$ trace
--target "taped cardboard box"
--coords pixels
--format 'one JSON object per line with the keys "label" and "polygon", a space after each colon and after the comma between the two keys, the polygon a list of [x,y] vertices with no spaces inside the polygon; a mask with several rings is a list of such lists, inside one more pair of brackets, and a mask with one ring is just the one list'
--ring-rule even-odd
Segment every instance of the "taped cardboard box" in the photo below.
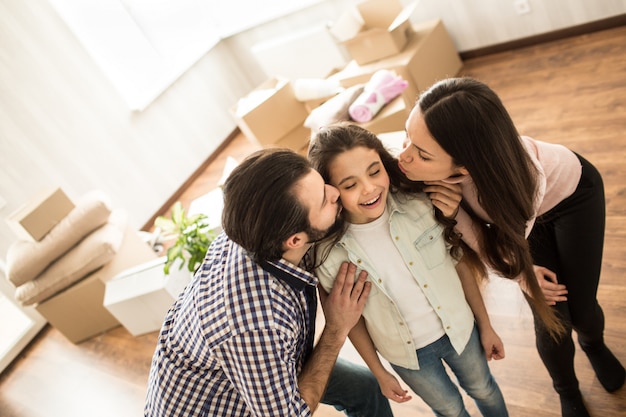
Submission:
{"label": "taped cardboard box", "polygon": [[300,153],[306,152],[309,142],[311,133],[309,129],[302,124],[295,128],[287,134],[282,137],[274,144],[268,145],[269,147],[284,148],[288,148]]}
{"label": "taped cardboard box", "polygon": [[106,283],[122,271],[135,265],[157,258],[155,252],[138,235],[133,229],[127,227],[123,241],[115,257],[108,263],[82,280],[61,292],[38,304],[35,309],[55,328],[73,343],[78,343],[120,325],[119,321],[104,307],[103,303]]}
{"label": "taped cardboard box", "polygon": [[41,192],[9,215],[6,220],[9,226],[18,239],[39,241],[66,216],[76,206],[60,188],[50,188]]}
{"label": "taped cardboard box", "polygon": [[438,19],[417,24],[413,26],[413,33],[409,42],[402,52],[375,62],[364,65],[360,65],[354,60],[349,63],[340,71],[329,76],[338,79],[341,85],[345,87],[358,83],[365,82],[377,71],[381,69],[388,69],[393,70],[409,82],[409,87],[402,93],[408,106],[412,107],[420,92],[425,90],[435,82],[441,79],[456,76],[462,68],[462,62],[456,49],[442,21]]}
{"label": "taped cardboard box", "polygon": [[344,45],[350,55],[357,63],[362,64],[376,61],[399,52],[405,47],[412,31],[410,17],[418,3],[415,2],[403,8],[401,3],[396,0],[365,0],[360,2],[353,8],[342,14],[329,30],[338,42]]}
{"label": "taped cardboard box", "polygon": [[239,127],[246,137],[257,142],[262,145],[274,144],[291,132],[298,126],[302,125],[308,114],[304,104],[296,99],[291,83],[288,79],[272,78],[258,87],[245,97],[241,99],[231,111],[235,118]]}

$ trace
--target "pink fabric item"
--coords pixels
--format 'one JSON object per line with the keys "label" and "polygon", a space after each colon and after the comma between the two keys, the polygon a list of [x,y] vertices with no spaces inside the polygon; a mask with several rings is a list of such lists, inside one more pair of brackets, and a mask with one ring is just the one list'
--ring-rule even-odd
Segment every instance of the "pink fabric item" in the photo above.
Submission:
{"label": "pink fabric item", "polygon": [[408,86],[408,82],[394,72],[389,70],[380,70],[374,73],[366,85],[363,92],[349,107],[349,114],[352,119],[357,122],[362,123],[372,120],[384,105],[388,103],[402,93]]}

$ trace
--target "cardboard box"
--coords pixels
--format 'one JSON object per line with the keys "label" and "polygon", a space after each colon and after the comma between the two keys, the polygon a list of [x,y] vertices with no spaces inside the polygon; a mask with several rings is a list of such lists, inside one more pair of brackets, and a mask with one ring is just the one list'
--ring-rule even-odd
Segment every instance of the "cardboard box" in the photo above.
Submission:
{"label": "cardboard box", "polygon": [[372,64],[361,66],[362,71],[372,73],[381,68],[391,68],[404,67],[410,76],[410,80],[418,94],[428,88],[435,82],[441,79],[455,76],[462,69],[462,62],[450,37],[442,21],[438,19],[413,26],[414,33],[410,42],[401,53]]}
{"label": "cardboard box", "polygon": [[39,241],[71,211],[75,206],[65,193],[59,188],[53,188],[41,192],[32,199],[20,207],[8,216],[7,223],[19,239]]}
{"label": "cardboard box", "polygon": [[358,3],[355,8],[348,11],[341,16],[329,30],[334,37],[345,46],[351,57],[359,64],[366,64],[400,52],[406,44],[412,31],[409,19],[417,4],[415,2],[403,8],[401,3],[396,0],[365,0]]}
{"label": "cardboard box", "polygon": [[272,78],[257,88],[247,96],[241,99],[231,111],[237,121],[239,127],[246,137],[257,142],[262,145],[274,144],[291,132],[298,126],[302,125],[308,114],[303,102],[297,101],[291,83],[286,79]]}
{"label": "cardboard box", "polygon": [[78,343],[112,328],[120,325],[117,319],[104,307],[103,302],[106,282],[127,268],[158,258],[153,251],[138,235],[135,231],[127,228],[120,250],[113,259],[101,268],[77,283],[52,297],[38,304],[35,309],[54,327],[73,343]]}
{"label": "cardboard box", "polygon": [[173,267],[168,275],[164,275],[163,268],[166,257],[162,257],[155,260],[144,263],[128,269],[120,273],[113,279],[107,282],[105,292],[103,306],[134,336],[159,330],[169,309],[179,295],[190,281],[192,273],[185,268],[181,269]]}
{"label": "cardboard box", "polygon": [[376,134],[387,132],[391,132],[400,130],[404,130],[405,124],[409,114],[410,108],[407,107],[402,96],[398,96],[389,103],[384,106],[381,110],[371,121],[364,123],[356,123],[360,126]]}
{"label": "cardboard box", "polygon": [[337,94],[335,94],[321,98],[303,101],[306,111],[310,114],[313,110],[321,105],[336,95]]}
{"label": "cardboard box", "polygon": [[355,61],[350,62],[344,69],[330,76],[339,80],[340,84],[345,87],[362,82],[367,82],[373,73],[381,69],[388,69],[393,70],[409,82],[409,87],[402,93],[406,103],[411,109],[420,92],[428,88],[435,82],[444,78],[456,76],[462,68],[462,62],[450,37],[441,20],[437,19],[412,26],[414,31],[409,42],[402,52],[397,54],[366,65],[360,65]]}
{"label": "cardboard box", "polygon": [[273,147],[279,147],[288,148],[293,150],[297,152],[300,152],[307,149],[310,139],[310,130],[301,124],[284,136],[276,143],[271,145]]}

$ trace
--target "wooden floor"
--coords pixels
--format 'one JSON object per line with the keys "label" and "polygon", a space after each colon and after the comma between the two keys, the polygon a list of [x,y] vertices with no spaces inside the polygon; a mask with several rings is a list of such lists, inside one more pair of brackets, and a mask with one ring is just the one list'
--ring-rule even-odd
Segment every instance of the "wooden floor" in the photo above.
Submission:
{"label": "wooden floor", "polygon": [[[621,361],[626,363],[626,214],[626,26],[466,61],[463,72],[487,82],[499,93],[521,132],[545,141],[565,144],[594,163],[604,176],[607,202],[607,228],[603,273],[598,295],[606,316],[606,341]],[[157,334],[132,337],[124,328],[120,327],[78,345],[71,344],[54,329],[47,327],[0,378],[0,417],[95,416],[141,416],[148,372]],[[495,326],[504,341],[507,355],[505,360],[489,363],[506,399],[512,417],[559,417],[558,399],[536,352],[529,313],[516,286],[496,279],[485,290],[485,298]],[[582,392],[594,417],[626,416],[626,387],[610,395],[602,389],[584,355],[579,353],[575,359]],[[238,135],[179,198],[185,206],[214,187],[220,177],[228,154],[239,160],[257,147]],[[419,398],[393,407],[397,417],[433,415]],[[320,407],[315,417],[340,415],[329,407]],[[468,407],[474,416],[480,415],[468,400]],[[348,345],[344,354],[353,355]]]}

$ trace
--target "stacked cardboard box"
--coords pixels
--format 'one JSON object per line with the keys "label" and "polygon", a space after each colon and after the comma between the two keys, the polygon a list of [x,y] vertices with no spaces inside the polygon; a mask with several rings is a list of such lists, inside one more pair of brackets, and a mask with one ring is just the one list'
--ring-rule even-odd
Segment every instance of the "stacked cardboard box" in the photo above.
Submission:
{"label": "stacked cardboard box", "polygon": [[396,0],[365,0],[357,3],[354,8],[347,10],[330,28],[330,33],[345,47],[352,58],[359,64],[366,64],[401,52],[407,43],[411,35],[411,24],[409,19],[417,4],[415,2],[403,8],[400,2]]}
{"label": "stacked cardboard box", "polygon": [[11,229],[19,239],[35,241],[39,241],[74,208],[74,204],[60,188],[51,188],[43,191],[34,197],[9,215],[6,220]]}
{"label": "stacked cardboard box", "polygon": [[409,87],[404,91],[403,96],[408,107],[412,107],[420,92],[426,89],[435,82],[444,78],[456,76],[462,68],[462,62],[450,37],[442,21],[438,19],[413,25],[413,33],[406,47],[400,53],[360,66],[354,59],[343,69],[331,75],[330,78],[336,79],[344,87],[366,82],[377,71],[381,69],[393,70],[409,82]]}
{"label": "stacked cardboard box", "polygon": [[239,127],[246,137],[264,146],[283,147],[299,150],[307,145],[309,137],[308,129],[304,128],[303,123],[308,114],[304,103],[296,99],[292,85],[288,79],[272,78],[258,87],[245,97],[241,99],[231,111],[237,121]]}
{"label": "stacked cardboard box", "polygon": [[[357,4],[348,17],[344,16],[331,28],[337,39],[341,39],[353,58],[345,67],[328,76],[327,80],[337,81],[344,88],[360,84],[366,84],[377,71],[383,69],[393,70],[409,83],[399,99],[394,100],[381,109],[374,119],[362,126],[376,133],[403,130],[406,119],[420,93],[439,79],[456,76],[462,68],[462,62],[442,21],[438,19],[411,25],[408,20],[416,4],[403,7],[395,0],[365,0]],[[311,132],[302,125],[308,115],[318,106],[331,97],[325,97],[319,100],[299,101],[289,80],[274,78],[261,85],[240,102],[232,111],[242,132],[249,138],[265,146],[277,146],[286,147],[299,151],[307,147]]]}
{"label": "stacked cardboard box", "polygon": [[140,263],[155,259],[156,255],[146,243],[129,226],[126,230],[121,246],[116,256],[111,261],[76,284],[37,305],[36,310],[54,327],[73,343],[78,343],[120,325],[118,321],[103,304],[106,283],[122,271]]}

